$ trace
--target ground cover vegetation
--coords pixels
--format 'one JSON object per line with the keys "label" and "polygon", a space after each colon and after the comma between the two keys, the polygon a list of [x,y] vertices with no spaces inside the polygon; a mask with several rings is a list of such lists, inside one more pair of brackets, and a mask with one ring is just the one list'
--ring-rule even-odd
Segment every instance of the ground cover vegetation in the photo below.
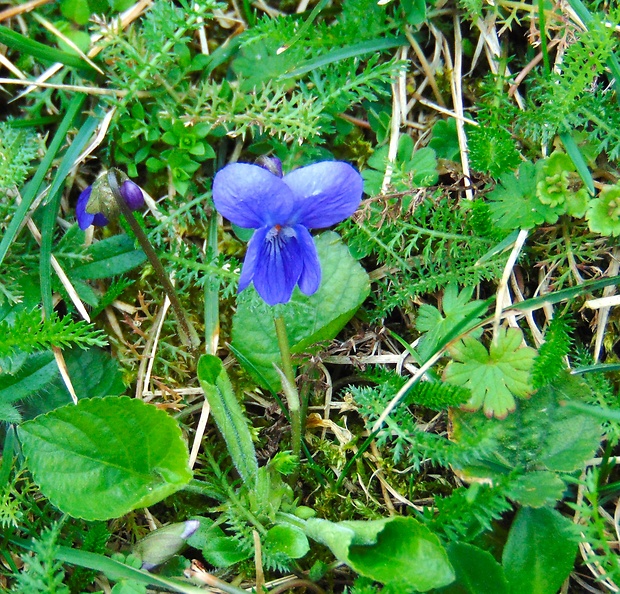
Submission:
{"label": "ground cover vegetation", "polygon": [[0,13],[0,589],[23,594],[101,592],[120,594],[155,592],[542,594],[619,591],[620,409],[618,394],[620,183],[619,4],[613,0],[281,0],[138,0],[10,1]]}

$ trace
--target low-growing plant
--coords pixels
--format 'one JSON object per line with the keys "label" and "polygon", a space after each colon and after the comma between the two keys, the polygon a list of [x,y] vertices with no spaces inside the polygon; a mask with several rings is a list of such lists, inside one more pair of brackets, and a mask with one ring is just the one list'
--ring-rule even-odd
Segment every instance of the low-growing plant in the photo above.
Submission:
{"label": "low-growing plant", "polygon": [[0,332],[0,588],[15,592],[228,592],[292,592],[522,594],[619,590],[615,529],[618,495],[617,450],[620,433],[617,295],[620,222],[618,9],[606,3],[433,2],[360,0],[293,2],[63,0],[12,5],[0,14],[4,91],[13,95],[0,126]]}

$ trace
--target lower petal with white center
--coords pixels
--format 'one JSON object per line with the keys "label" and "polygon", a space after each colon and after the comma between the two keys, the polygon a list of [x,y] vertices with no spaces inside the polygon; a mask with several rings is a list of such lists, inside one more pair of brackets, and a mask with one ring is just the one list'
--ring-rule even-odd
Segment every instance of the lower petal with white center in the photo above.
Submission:
{"label": "lower petal with white center", "polygon": [[292,292],[300,277],[303,269],[303,251],[298,238],[296,230],[292,227],[276,225],[268,229],[266,233],[258,233],[265,228],[260,228],[252,239],[263,240],[256,246],[257,252],[254,267],[253,280],[256,291],[267,304],[272,305],[289,302]]}

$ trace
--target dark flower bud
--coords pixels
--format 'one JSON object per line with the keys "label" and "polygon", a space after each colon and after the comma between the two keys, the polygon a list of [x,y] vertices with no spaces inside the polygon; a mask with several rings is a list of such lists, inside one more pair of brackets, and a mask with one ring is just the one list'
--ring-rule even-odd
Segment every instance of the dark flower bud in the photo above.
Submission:
{"label": "dark flower bud", "polygon": [[[110,220],[117,218],[120,214],[118,204],[108,180],[108,172],[102,175],[90,186],[81,193],[76,206],[76,215],[79,227],[83,230],[87,229],[90,225],[103,226],[107,225]],[[121,195],[131,210],[138,210],[144,206],[144,196],[139,186],[133,182],[123,173],[114,169],[117,181],[121,182],[120,191]]]}
{"label": "dark flower bud", "polygon": [[143,193],[140,187],[129,179],[122,182],[120,189],[121,193],[127,204],[132,211],[138,210],[144,207],[145,202]]}
{"label": "dark flower bud", "polygon": [[282,163],[280,159],[274,156],[272,157],[262,155],[256,159],[256,164],[259,166],[267,170],[274,175],[280,178],[284,177],[283,176]]}

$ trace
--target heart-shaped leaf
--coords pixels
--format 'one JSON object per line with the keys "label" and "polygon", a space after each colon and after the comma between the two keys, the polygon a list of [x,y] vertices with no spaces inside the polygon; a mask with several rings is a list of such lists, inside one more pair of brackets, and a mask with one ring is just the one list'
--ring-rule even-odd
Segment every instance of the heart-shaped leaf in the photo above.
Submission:
{"label": "heart-shaped leaf", "polygon": [[163,411],[142,401],[123,397],[108,397],[100,399],[83,399],[76,405],[65,406],[23,424],[19,429],[19,436],[33,477],[43,493],[60,509],[72,516],[92,520],[102,520],[118,517],[136,508],[152,505],[183,487],[192,477],[188,464],[188,452],[177,423]]}
{"label": "heart-shaped leaf", "polygon": [[[292,353],[302,353],[318,342],[334,338],[356,311],[369,293],[369,283],[368,276],[359,263],[355,261],[337,234],[327,231],[315,239],[322,270],[322,282],[318,291],[310,296],[303,295],[297,288],[290,302],[278,308],[278,314],[284,318]],[[280,379],[272,364],[280,364],[280,353],[274,327],[274,309],[260,299],[252,287],[241,293],[238,300],[237,311],[233,319],[232,346],[240,361],[263,386],[277,392],[280,388]]]}

